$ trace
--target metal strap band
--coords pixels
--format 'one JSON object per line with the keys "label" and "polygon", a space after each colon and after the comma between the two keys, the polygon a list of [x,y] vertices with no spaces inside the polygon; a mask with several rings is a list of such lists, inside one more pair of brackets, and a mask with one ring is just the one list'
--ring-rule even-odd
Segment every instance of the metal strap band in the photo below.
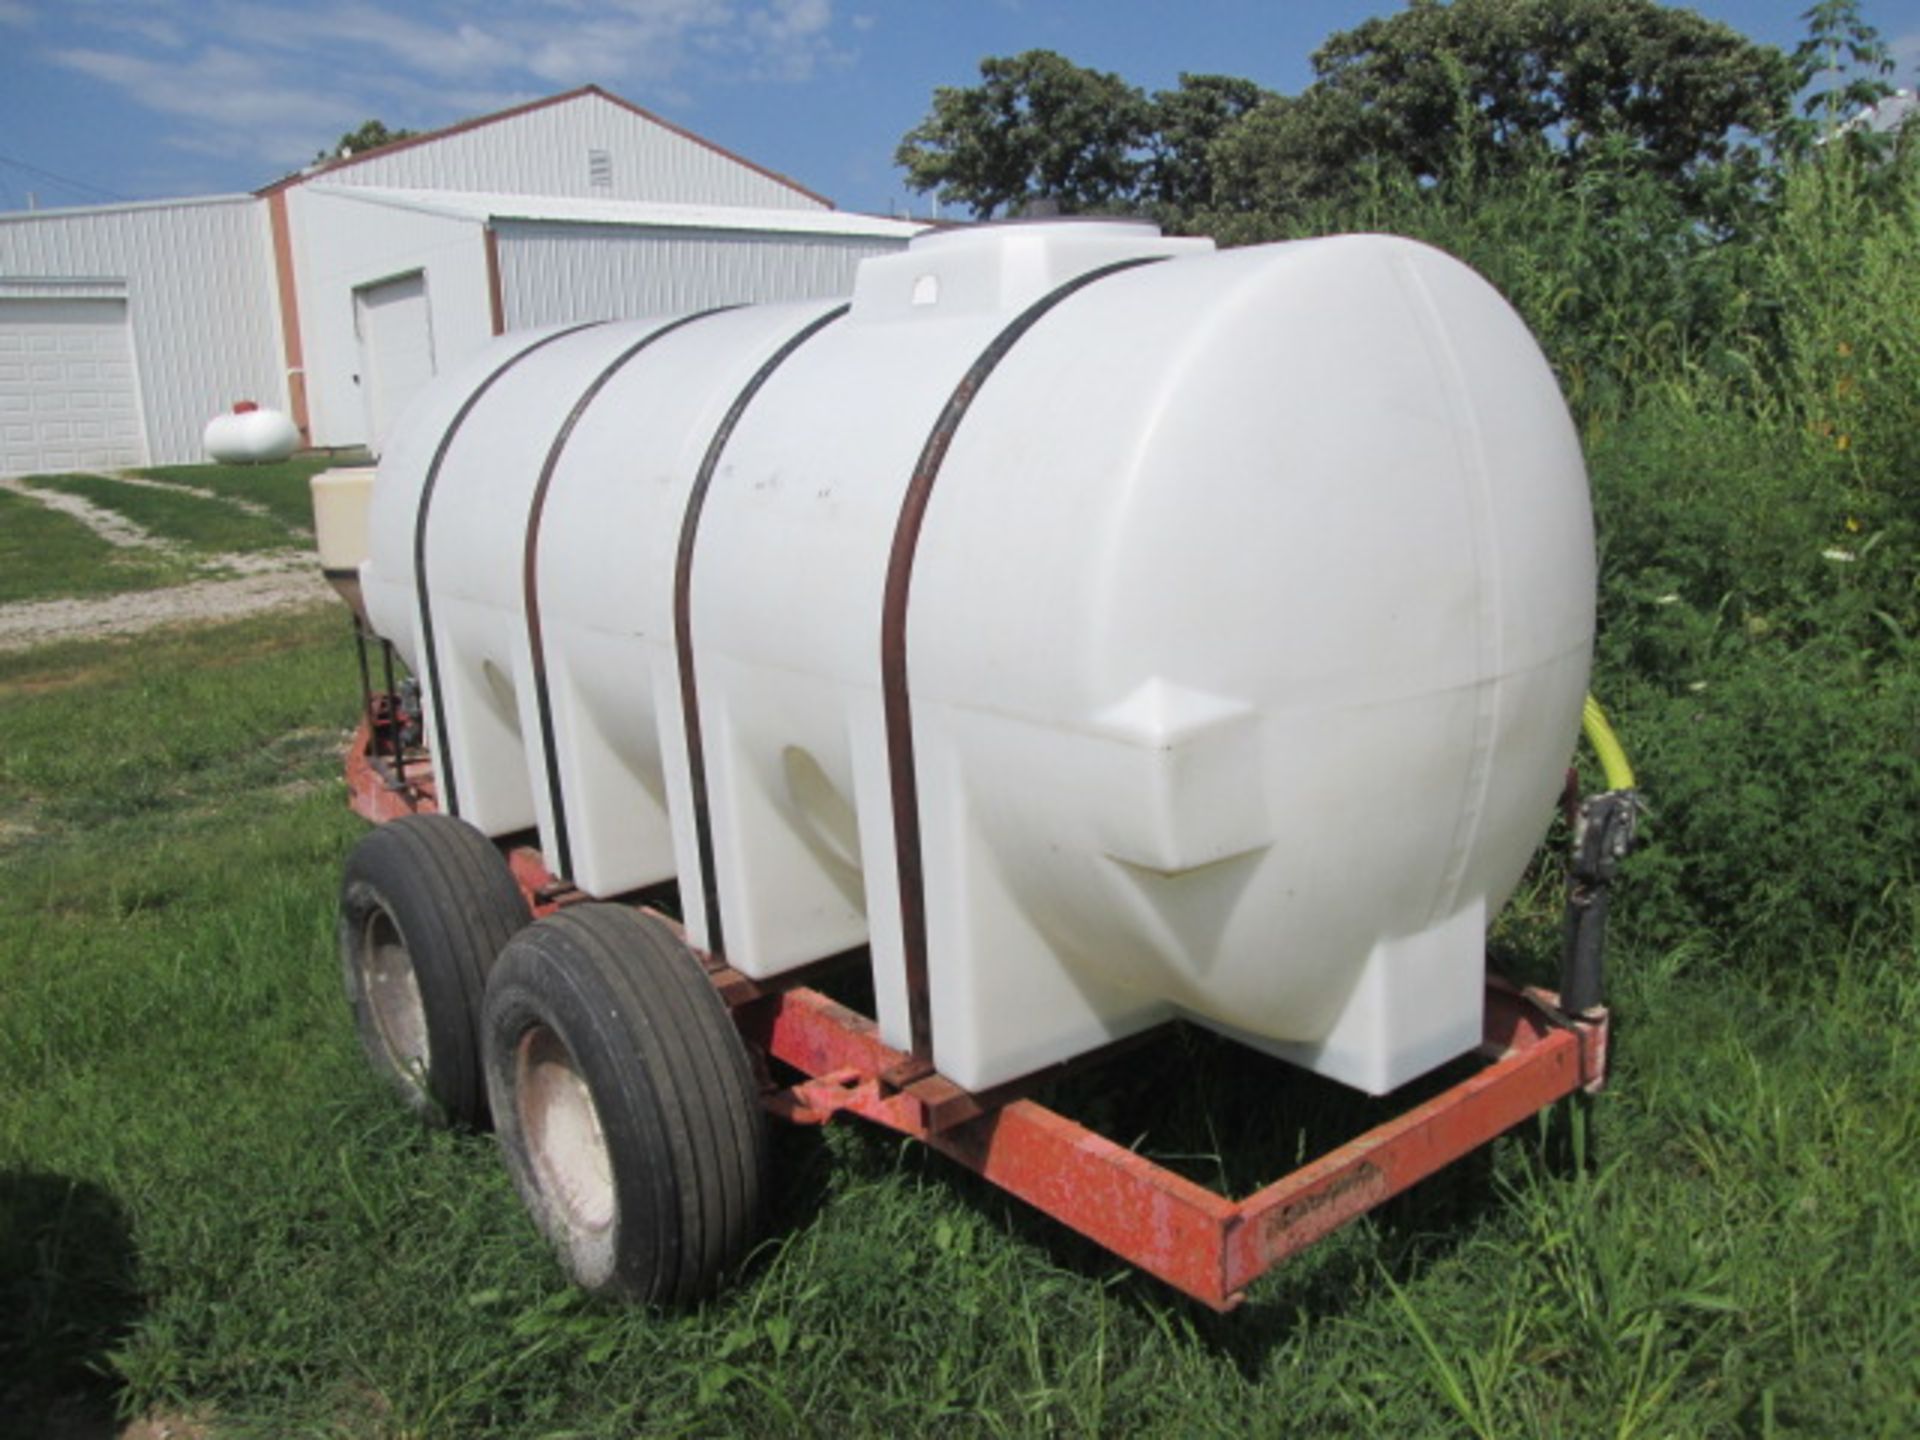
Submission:
{"label": "metal strap band", "polygon": [[896,528],[885,585],[881,633],[881,673],[912,1056],[917,1061],[932,1064],[932,1030],[921,834],[906,654],[907,614],[914,560],[933,487],[958,428],[987,378],[1017,343],[1043,317],[1071,295],[1104,278],[1166,257],[1126,259],[1079,275],[1042,296],[1000,331],[957,384],[926,440],[906,490]]}
{"label": "metal strap band", "polygon": [[719,902],[715,880],[714,850],[699,710],[690,617],[692,565],[700,518],[722,453],[749,404],[775,371],[805,342],[847,313],[849,306],[843,304],[814,319],[777,349],[747,382],[726,413],[702,459],[687,504],[680,533],[674,581],[674,624],[681,696],[699,864],[707,924],[707,948],[716,958],[724,955]]}
{"label": "metal strap band", "polygon": [[555,855],[550,858],[554,874],[564,878],[572,876],[572,857],[559,765],[538,593],[538,551],[545,506],[558,462],[578,423],[603,389],[630,361],[665,336],[697,320],[738,308],[731,304],[680,317],[646,334],[611,361],[582,393],[560,427],[545,458],[529,504],[523,559],[523,607],[530,649],[531,670],[555,840]]}
{"label": "metal strap band", "polygon": [[417,507],[413,546],[414,577],[421,628],[426,687],[431,696],[435,723],[435,754],[441,781],[439,805],[449,815],[458,815],[458,801],[444,695],[441,688],[426,557],[429,512],[444,462],[460,429],[481,398],[508,371],[531,354],[567,336],[601,322],[589,322],[564,329],[544,337],[512,355],[495,368],[463,402],[440,439],[428,467]]}

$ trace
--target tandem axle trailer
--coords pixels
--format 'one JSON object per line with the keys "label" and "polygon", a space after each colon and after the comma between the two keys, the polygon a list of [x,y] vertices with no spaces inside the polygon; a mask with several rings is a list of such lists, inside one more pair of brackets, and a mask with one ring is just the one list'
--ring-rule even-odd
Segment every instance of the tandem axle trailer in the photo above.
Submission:
{"label": "tandem axle trailer", "polygon": [[[387,663],[379,682],[365,669],[367,707],[345,760],[352,809],[384,831],[396,821],[418,833],[371,867],[350,862],[340,931],[348,973],[369,1055],[426,1115],[483,1123],[486,1091],[521,1193],[575,1280],[593,1289],[673,1302],[708,1292],[746,1251],[764,1187],[764,1121],[818,1126],[851,1115],[922,1142],[1214,1311],[1234,1309],[1254,1280],[1311,1244],[1568,1096],[1600,1090],[1608,1072],[1609,1011],[1599,1002],[1599,944],[1607,883],[1631,839],[1632,790],[1597,795],[1578,812],[1563,990],[1584,996],[1574,1011],[1555,992],[1488,976],[1480,1069],[1239,1200],[1219,1195],[1031,1098],[1053,1070],[983,1092],[967,1091],[879,1038],[876,1022],[816,988],[821,972],[860,953],[760,982],[691,947],[659,895],[595,902],[556,876],[524,836],[492,841],[438,811],[432,766]],[[594,993],[608,1010],[634,1010],[610,1031],[582,1015],[581,997],[537,994],[551,957],[614,971]],[[433,955],[450,944],[481,952],[503,939],[518,948],[518,1001],[474,993],[501,987],[493,954]],[[1123,1064],[1130,1041],[1071,1062],[1073,1068]],[[539,941],[557,920],[574,933]],[[501,1032],[499,1010],[519,1018]]]}

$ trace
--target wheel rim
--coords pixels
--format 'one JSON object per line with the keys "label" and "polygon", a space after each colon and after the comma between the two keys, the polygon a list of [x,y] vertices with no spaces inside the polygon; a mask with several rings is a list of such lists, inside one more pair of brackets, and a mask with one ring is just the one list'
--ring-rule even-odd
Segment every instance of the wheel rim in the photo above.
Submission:
{"label": "wheel rim", "polygon": [[430,1060],[430,1045],[425,1007],[409,952],[391,916],[382,908],[375,908],[365,922],[359,954],[360,988],[375,1029],[391,1065],[414,1084],[424,1087]]}
{"label": "wheel rim", "polygon": [[520,1038],[516,1059],[516,1101],[522,1136],[539,1188],[551,1203],[551,1211],[576,1233],[602,1233],[612,1224],[616,1210],[611,1159],[591,1093],[560,1036],[545,1025],[534,1025]]}

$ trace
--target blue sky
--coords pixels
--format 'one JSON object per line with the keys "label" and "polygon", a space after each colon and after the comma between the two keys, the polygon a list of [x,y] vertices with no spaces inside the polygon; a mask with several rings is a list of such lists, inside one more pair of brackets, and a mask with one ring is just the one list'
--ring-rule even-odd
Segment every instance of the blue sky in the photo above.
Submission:
{"label": "blue sky", "polygon": [[[429,128],[593,81],[858,210],[926,212],[926,200],[909,196],[890,160],[897,139],[926,112],[935,85],[972,83],[981,56],[1047,47],[1151,89],[1173,85],[1180,71],[1235,73],[1290,92],[1309,79],[1308,55],[1329,32],[1398,7],[1388,0],[660,0],[283,0],[0,0],[0,209],[76,204],[253,189],[288,171],[372,115],[395,127]],[[1801,36],[1807,0],[1700,0],[1692,7],[1767,42],[1789,46]],[[1920,62],[1920,0],[1866,0],[1865,15],[1897,49],[1900,84],[1914,85]]]}

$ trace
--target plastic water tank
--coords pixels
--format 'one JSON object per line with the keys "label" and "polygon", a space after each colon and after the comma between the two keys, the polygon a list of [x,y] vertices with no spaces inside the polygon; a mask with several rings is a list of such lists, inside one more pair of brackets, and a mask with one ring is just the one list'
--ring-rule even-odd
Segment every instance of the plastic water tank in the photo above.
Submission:
{"label": "plastic water tank", "polygon": [[967,1087],[985,1087],[1181,1015],[1377,1094],[1475,1046],[1480,1036],[1485,930],[1545,830],[1577,732],[1593,629],[1594,561],[1585,471],[1555,380],[1524,326],[1488,284],[1442,253],[1393,237],[1344,237],[1222,252],[1133,223],[1054,222],[936,233],[861,266],[850,306],[814,301],[511,335],[434,384],[404,417],[378,470],[364,583],[370,617],[422,677],[448,805],[493,835],[537,825],[549,861],[598,896],[678,876],[692,939],[757,978],[870,943],[882,1035]]}
{"label": "plastic water tank", "polygon": [[364,625],[367,618],[360,590],[360,570],[368,555],[368,514],[376,471],[372,466],[334,468],[314,475],[309,481],[314,517],[315,546],[323,574]]}

